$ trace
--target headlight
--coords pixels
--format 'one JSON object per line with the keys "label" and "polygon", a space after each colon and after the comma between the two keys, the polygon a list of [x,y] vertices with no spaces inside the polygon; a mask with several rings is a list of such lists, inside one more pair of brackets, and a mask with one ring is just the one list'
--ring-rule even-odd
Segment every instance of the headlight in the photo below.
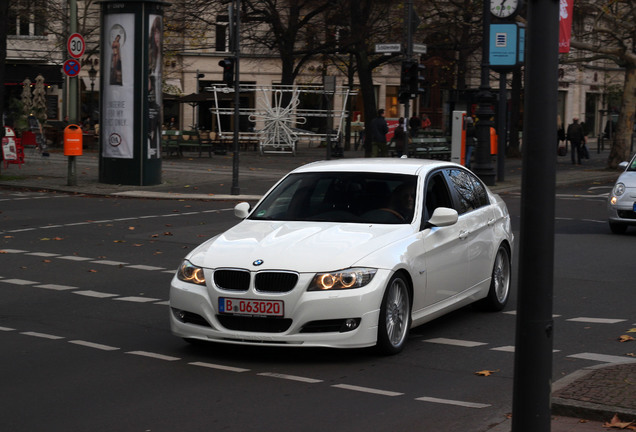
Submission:
{"label": "headlight", "polygon": [[184,260],[180,266],[177,273],[177,278],[182,281],[195,284],[201,285],[205,285],[205,279],[203,270],[201,267],[195,266],[187,260]]}
{"label": "headlight", "polygon": [[625,185],[622,183],[617,183],[614,187],[613,194],[616,196],[621,196],[625,191]]}
{"label": "headlight", "polygon": [[365,268],[353,268],[349,269],[330,272],[316,274],[309,286],[308,291],[318,291],[335,290],[359,288],[368,284],[373,278],[377,271],[377,269]]}

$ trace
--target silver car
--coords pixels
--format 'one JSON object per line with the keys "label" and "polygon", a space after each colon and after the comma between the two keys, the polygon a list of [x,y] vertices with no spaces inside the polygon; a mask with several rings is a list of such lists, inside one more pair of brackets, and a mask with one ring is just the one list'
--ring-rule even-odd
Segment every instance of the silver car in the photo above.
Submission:
{"label": "silver car", "polygon": [[625,233],[629,225],[636,226],[636,155],[628,162],[622,162],[618,167],[625,169],[616,182],[609,196],[608,203],[609,226],[612,232],[618,234]]}

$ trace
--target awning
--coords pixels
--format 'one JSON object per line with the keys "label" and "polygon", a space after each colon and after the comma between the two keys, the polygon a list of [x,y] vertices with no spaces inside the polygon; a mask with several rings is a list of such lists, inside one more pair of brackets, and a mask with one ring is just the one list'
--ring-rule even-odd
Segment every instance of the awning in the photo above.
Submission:
{"label": "awning", "polygon": [[35,79],[40,73],[45,79],[45,84],[55,85],[53,84],[61,85],[64,81],[64,76],[61,65],[28,64],[24,63],[19,64],[6,62],[4,68],[4,79],[5,85],[21,85],[23,81],[27,78],[33,83],[35,83]]}

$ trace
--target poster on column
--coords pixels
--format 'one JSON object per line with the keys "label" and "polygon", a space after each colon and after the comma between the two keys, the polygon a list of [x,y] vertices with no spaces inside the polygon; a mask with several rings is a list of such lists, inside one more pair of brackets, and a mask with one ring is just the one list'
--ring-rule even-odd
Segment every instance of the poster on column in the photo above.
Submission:
{"label": "poster on column", "polygon": [[105,50],[104,57],[105,63],[103,77],[105,81],[102,108],[102,137],[105,141],[101,151],[103,157],[133,159],[134,113],[134,37],[135,31],[134,14],[114,14],[105,16],[105,30],[108,41],[104,44]]}
{"label": "poster on column", "polygon": [[159,15],[150,14],[148,18],[148,26],[149,30],[148,41],[148,117],[147,156],[150,159],[159,158],[161,154],[162,93],[162,17]]}

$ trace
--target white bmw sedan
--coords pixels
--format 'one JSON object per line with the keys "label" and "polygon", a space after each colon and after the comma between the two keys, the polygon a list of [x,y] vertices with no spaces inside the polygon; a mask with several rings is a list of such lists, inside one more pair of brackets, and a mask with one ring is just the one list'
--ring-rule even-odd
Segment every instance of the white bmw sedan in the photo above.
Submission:
{"label": "white bmw sedan", "polygon": [[185,340],[257,345],[349,348],[375,346],[384,354],[400,353],[408,339],[409,329],[474,302],[487,309],[497,311],[506,305],[510,292],[513,237],[508,209],[501,198],[492,192],[470,171],[459,165],[448,162],[418,159],[344,159],[307,164],[289,173],[270,190],[253,209],[246,203],[238,203],[234,213],[243,220],[232,228],[205,242],[187,255],[170,285],[170,320],[172,332]]}

